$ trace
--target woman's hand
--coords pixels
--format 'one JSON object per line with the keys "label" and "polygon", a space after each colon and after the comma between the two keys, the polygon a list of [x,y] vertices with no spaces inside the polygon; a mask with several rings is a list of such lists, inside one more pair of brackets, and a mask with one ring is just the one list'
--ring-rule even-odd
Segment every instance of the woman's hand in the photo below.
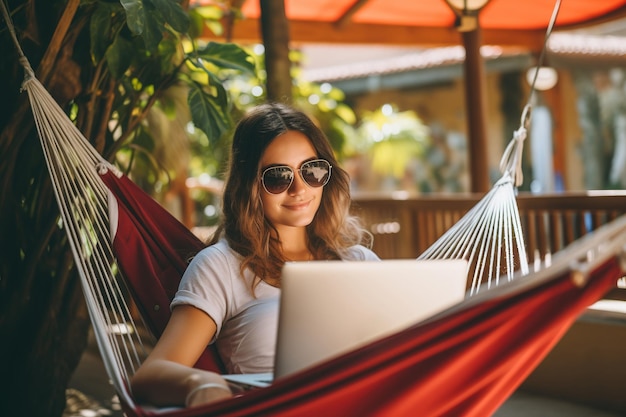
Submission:
{"label": "woman's hand", "polygon": [[[168,406],[195,405],[215,401],[232,396],[226,381],[218,373],[192,368],[216,332],[216,326],[213,320],[205,313],[191,306],[184,305],[174,308],[168,324],[151,353],[134,375],[131,381],[132,392],[137,401],[157,406]],[[200,388],[204,384],[208,386]]]}

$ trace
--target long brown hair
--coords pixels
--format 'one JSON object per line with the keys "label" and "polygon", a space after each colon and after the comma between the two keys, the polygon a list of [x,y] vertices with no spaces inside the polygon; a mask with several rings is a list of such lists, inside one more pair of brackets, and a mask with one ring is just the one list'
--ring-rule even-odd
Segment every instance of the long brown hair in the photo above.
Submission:
{"label": "long brown hair", "polygon": [[265,218],[260,196],[262,189],[259,176],[259,162],[267,146],[278,136],[290,130],[301,132],[308,138],[315,149],[318,157],[329,161],[333,168],[330,180],[324,189],[320,206],[311,224],[307,226],[309,249],[316,259],[342,259],[350,247],[357,244],[371,245],[371,235],[362,228],[358,219],[350,214],[349,174],[339,166],[329,142],[323,132],[302,112],[286,105],[277,103],[261,104],[247,112],[238,124],[234,134],[226,183],[224,191],[221,224],[209,244],[214,244],[224,235],[230,246],[243,257],[241,272],[250,267],[256,278],[253,286],[257,284],[259,279],[275,281],[279,279],[281,269],[286,259],[281,255],[280,244],[272,233],[273,227]]}

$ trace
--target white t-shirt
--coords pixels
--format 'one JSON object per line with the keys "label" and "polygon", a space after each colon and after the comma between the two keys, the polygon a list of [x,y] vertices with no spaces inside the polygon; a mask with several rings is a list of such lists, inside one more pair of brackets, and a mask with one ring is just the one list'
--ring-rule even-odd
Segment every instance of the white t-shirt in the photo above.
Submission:
{"label": "white t-shirt", "polygon": [[[253,295],[250,290],[253,277],[251,270],[246,270],[242,278],[240,271],[241,256],[230,248],[226,240],[222,239],[217,243],[202,250],[193,258],[183,276],[176,294],[171,304],[171,308],[180,305],[191,305],[205,312],[216,322],[217,330],[214,340],[228,373],[259,373],[272,372],[273,368],[279,304],[280,289],[261,281],[255,288]],[[364,246],[355,246],[350,249],[350,255],[344,260],[379,260],[378,256]]]}

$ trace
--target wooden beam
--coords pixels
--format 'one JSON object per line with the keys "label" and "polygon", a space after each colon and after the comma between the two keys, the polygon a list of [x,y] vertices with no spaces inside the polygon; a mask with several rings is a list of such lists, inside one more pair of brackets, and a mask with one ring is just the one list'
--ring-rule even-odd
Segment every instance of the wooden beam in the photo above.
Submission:
{"label": "wooden beam", "polygon": [[[292,44],[304,44],[308,43],[325,44],[359,44],[409,46],[430,47],[460,45],[464,42],[456,28],[377,25],[351,23],[343,26],[339,26],[332,22],[320,22],[291,20],[289,24],[290,28],[290,40]],[[543,44],[545,33],[544,29],[522,31],[518,30],[482,29],[483,45],[517,46],[532,51],[540,51]],[[261,32],[258,20],[252,19],[235,22],[231,41],[244,44],[261,42],[260,36]],[[208,39],[219,39],[206,28],[202,37]]]}
{"label": "wooden beam", "polygon": [[348,24],[353,15],[365,5],[369,0],[357,0],[336,20],[335,25],[339,27],[346,26],[344,25]]}

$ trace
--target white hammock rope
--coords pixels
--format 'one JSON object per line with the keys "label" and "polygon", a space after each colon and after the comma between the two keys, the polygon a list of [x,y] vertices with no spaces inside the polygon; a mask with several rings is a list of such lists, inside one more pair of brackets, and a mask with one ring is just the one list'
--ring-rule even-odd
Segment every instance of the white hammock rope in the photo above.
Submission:
{"label": "white hammock rope", "polygon": [[523,183],[522,158],[524,141],[527,137],[527,128],[530,123],[531,105],[527,104],[524,109],[521,119],[520,127],[515,131],[512,139],[507,146],[500,161],[500,171],[505,176],[509,176],[513,179],[513,183],[516,188]]}
{"label": "white hammock rope", "polygon": [[22,88],[27,92],[39,138],[61,216],[60,226],[65,229],[78,272],[96,340],[102,355],[107,372],[119,395],[123,395],[128,404],[134,404],[126,388],[127,382],[147,354],[127,300],[127,290],[113,254],[110,225],[109,200],[114,198],[98,174],[98,170],[110,170],[120,176],[119,171],[102,157],[92,146],[48,92],[37,78],[19,44],[4,1],[0,1],[2,13],[19,55],[19,61],[25,72]]}
{"label": "white hammock rope", "polygon": [[116,386],[121,387],[135,371],[147,354],[127,302],[126,290],[112,251],[108,203],[110,192],[97,173],[99,169],[118,171],[99,155],[36,78],[28,77],[23,84],[32,106],[34,118],[55,194],[61,212],[62,226],[66,230],[79,274],[92,323],[100,323],[92,327],[100,348],[108,351],[104,358],[114,358],[117,363],[104,362],[109,374],[114,376]]}
{"label": "white hammock rope", "polygon": [[[517,187],[523,183],[522,159],[524,141],[527,137],[531,116],[532,102],[538,70],[536,70],[531,87],[531,93],[522,113],[520,126],[507,146],[500,161],[500,169],[502,176],[479,202],[430,247],[420,255],[417,259],[464,259],[468,261],[469,294],[474,295],[480,290],[483,283],[489,288],[500,283],[500,279],[505,277],[508,282],[518,275],[526,276],[529,272],[527,255],[516,196]],[[556,20],[561,1],[557,0],[551,18],[544,40],[544,45],[539,60],[540,65],[543,60],[547,41]]]}
{"label": "white hammock rope", "polygon": [[500,277],[506,277],[507,282],[513,279],[517,270],[523,275],[528,274],[529,270],[524,238],[516,197],[516,187],[523,183],[522,164],[523,145],[527,135],[527,127],[530,122],[530,105],[526,105],[521,120],[521,125],[506,148],[500,163],[501,178],[483,198],[465,215],[445,233],[430,247],[420,255],[418,259],[464,259],[468,261],[469,294],[473,295],[479,291],[483,281],[488,289],[500,283]]}
{"label": "white hammock rope", "polygon": [[505,174],[481,200],[421,255],[418,259],[466,259],[468,263],[468,275],[470,295],[477,293],[481,288],[481,284],[485,281],[487,288],[500,283],[500,277],[506,277],[507,281],[512,280],[517,269],[525,276],[529,271],[523,233],[512,179],[509,173]]}

